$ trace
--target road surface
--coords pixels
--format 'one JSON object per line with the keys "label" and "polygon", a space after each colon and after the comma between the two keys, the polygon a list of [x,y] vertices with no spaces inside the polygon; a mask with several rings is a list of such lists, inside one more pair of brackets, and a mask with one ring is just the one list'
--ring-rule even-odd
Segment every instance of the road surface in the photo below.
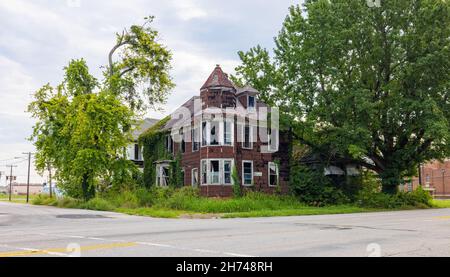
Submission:
{"label": "road surface", "polygon": [[409,211],[359,214],[243,219],[159,219],[124,215],[115,213],[65,209],[0,202],[0,257],[28,256],[33,257],[47,256],[58,257],[72,256],[95,257],[126,257],[130,256],[147,257],[218,257],[267,257],[290,256],[303,257],[326,256],[338,257],[357,256],[450,256],[450,209]]}

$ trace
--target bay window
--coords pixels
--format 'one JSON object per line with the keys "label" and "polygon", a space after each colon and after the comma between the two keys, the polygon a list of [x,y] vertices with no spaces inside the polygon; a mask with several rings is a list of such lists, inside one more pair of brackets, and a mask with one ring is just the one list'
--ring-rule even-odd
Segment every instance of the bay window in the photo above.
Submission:
{"label": "bay window", "polygon": [[231,185],[232,183],[231,177],[233,164],[233,160],[225,159],[210,159],[206,160],[202,160],[201,165],[202,185]]}
{"label": "bay window", "polygon": [[224,121],[223,127],[224,131],[224,145],[233,145],[233,123],[229,121]]}
{"label": "bay window", "polygon": [[232,121],[227,120],[223,121],[208,121],[202,122],[202,131],[201,133],[202,137],[201,142],[202,140],[202,147],[209,146],[232,146],[234,137],[234,126]]}

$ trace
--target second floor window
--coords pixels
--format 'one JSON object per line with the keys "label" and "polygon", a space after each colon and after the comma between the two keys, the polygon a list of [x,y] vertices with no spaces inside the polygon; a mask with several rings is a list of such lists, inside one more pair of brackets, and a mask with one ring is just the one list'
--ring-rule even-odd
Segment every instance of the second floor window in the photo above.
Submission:
{"label": "second floor window", "polygon": [[172,135],[168,135],[166,138],[166,149],[168,153],[173,153],[173,140],[171,136]]}
{"label": "second floor window", "polygon": [[206,121],[202,123],[202,130],[201,134],[202,136],[201,140],[202,142],[201,146],[217,146],[221,145],[228,146],[232,146],[234,137],[234,125],[232,121],[227,120],[223,121]]}
{"label": "second floor window", "polygon": [[243,136],[242,141],[242,147],[248,149],[252,149],[253,147],[253,127],[247,124],[243,126],[243,130],[242,135]]}
{"label": "second floor window", "polygon": [[223,125],[224,127],[224,145],[232,145],[233,143],[233,126],[232,122],[228,121],[225,121]]}
{"label": "second floor window", "polygon": [[220,123],[216,121],[214,121],[209,123],[210,125],[210,133],[209,131],[210,139],[210,145],[219,145],[220,143]]}
{"label": "second floor window", "polygon": [[181,144],[180,142],[180,147],[181,153],[185,153],[186,151],[186,144],[184,132],[183,130],[180,130],[180,135],[182,139]]}
{"label": "second floor window", "polygon": [[191,132],[192,132],[192,151],[195,152],[199,150],[200,148],[200,134],[199,127],[194,127]]}

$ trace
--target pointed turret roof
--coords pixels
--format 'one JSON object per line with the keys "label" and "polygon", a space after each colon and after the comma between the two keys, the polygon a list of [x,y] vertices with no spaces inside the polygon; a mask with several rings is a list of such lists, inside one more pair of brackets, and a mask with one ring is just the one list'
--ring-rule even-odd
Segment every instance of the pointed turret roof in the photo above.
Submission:
{"label": "pointed turret roof", "polygon": [[235,88],[235,87],[231,81],[229,80],[228,75],[223,72],[219,64],[216,67],[207,80],[201,89],[203,90],[204,89],[212,87],[222,87]]}

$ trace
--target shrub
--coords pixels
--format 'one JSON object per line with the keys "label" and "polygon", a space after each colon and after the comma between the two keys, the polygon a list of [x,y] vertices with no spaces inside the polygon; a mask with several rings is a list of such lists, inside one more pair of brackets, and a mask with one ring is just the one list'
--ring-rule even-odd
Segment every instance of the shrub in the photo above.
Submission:
{"label": "shrub", "polygon": [[136,196],[140,207],[150,207],[155,204],[156,200],[156,198],[155,194],[148,190],[144,188],[140,188],[135,191],[135,194]]}
{"label": "shrub", "polygon": [[75,199],[65,197],[58,200],[57,206],[61,208],[67,208],[72,209],[70,208],[75,208],[79,207],[80,203],[80,201]]}
{"label": "shrub", "polygon": [[233,193],[234,197],[239,198],[237,197],[242,197],[242,190],[240,180],[236,166],[233,166],[232,172],[232,176],[233,189]]}
{"label": "shrub", "polygon": [[37,205],[43,205],[52,206],[56,206],[58,201],[56,198],[50,198],[50,196],[49,195],[41,194],[32,199],[32,204]]}
{"label": "shrub", "polygon": [[130,209],[139,207],[139,200],[136,193],[128,190],[123,190],[123,191],[111,195],[105,198],[112,204],[117,207],[128,208]]}
{"label": "shrub", "polygon": [[372,192],[364,191],[359,195],[358,200],[358,205],[363,207],[374,208],[397,209],[395,208],[427,208],[432,207],[432,198],[430,194],[422,189],[423,188],[419,188],[412,192],[400,192],[394,195],[391,195],[379,192]]}
{"label": "shrub", "polygon": [[291,169],[290,187],[293,193],[297,196],[300,201],[313,206],[320,206],[340,204],[349,202],[349,200],[342,191],[332,186],[330,180],[323,174],[323,170],[310,168],[302,165],[294,165]]}
{"label": "shrub", "polygon": [[107,200],[99,198],[94,198],[84,203],[79,206],[84,209],[85,209],[101,211],[111,211],[115,209],[114,205],[107,201]]}

